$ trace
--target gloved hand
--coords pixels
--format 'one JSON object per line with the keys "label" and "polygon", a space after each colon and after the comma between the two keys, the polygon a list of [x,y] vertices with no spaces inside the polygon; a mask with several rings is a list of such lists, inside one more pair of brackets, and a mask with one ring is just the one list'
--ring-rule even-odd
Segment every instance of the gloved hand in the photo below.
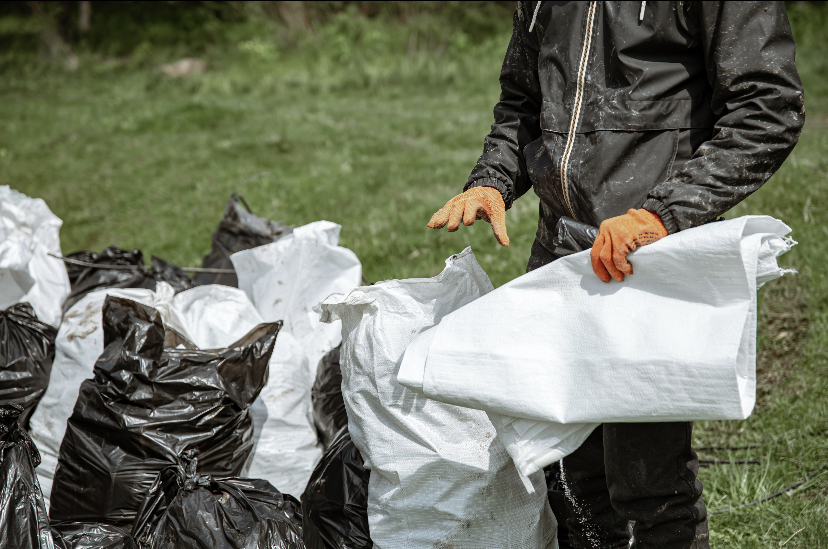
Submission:
{"label": "gloved hand", "polygon": [[472,188],[453,198],[442,208],[434,214],[428,224],[428,228],[439,229],[446,225],[449,232],[457,231],[461,219],[465,226],[471,226],[475,220],[481,219],[491,223],[497,241],[504,246],[509,246],[509,240],[506,229],[505,220],[505,205],[501,194],[496,188],[483,186]]}
{"label": "gloved hand", "polygon": [[601,223],[598,234],[591,250],[591,262],[594,273],[604,282],[609,282],[611,277],[618,281],[623,281],[625,274],[633,274],[632,266],[626,261],[626,255],[640,246],[652,243],[662,238],[668,234],[659,216],[644,209],[630,209],[626,214],[608,219]]}

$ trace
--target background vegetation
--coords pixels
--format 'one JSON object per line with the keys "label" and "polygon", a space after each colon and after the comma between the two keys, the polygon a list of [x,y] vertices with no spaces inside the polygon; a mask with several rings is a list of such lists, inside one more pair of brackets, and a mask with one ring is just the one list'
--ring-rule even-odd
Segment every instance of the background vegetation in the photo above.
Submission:
{"label": "background vegetation", "polygon": [[[537,199],[526,195],[507,213],[511,247],[499,248],[485,223],[453,234],[426,229],[429,216],[460,189],[479,154],[499,91],[497,76],[511,29],[512,3],[320,2],[316,3],[134,2],[5,2],[0,5],[0,182],[44,200],[65,223],[61,232],[63,251],[99,250],[111,244],[155,254],[183,266],[198,266],[229,194],[239,187],[257,214],[298,225],[325,218],[343,225],[341,243],[357,252],[369,280],[436,275],[446,257],[470,245],[497,286],[523,273],[537,221]],[[745,422],[706,422],[696,425],[697,446],[754,446],[744,450],[704,450],[702,458],[760,463],[714,465],[700,472],[709,509],[713,512],[761,498],[804,477],[828,459],[828,222],[828,11],[822,3],[787,4],[798,47],[797,62],[806,90],[807,123],[796,151],[774,177],[730,215],[769,214],[788,222],[800,244],[782,260],[800,273],[769,284],[760,292],[759,401],[754,415]],[[712,541],[716,548],[828,547],[828,469],[794,491],[755,507],[711,516]],[[186,57],[204,61],[205,68],[182,77],[168,77],[159,67]],[[242,184],[260,172],[272,173]]]}

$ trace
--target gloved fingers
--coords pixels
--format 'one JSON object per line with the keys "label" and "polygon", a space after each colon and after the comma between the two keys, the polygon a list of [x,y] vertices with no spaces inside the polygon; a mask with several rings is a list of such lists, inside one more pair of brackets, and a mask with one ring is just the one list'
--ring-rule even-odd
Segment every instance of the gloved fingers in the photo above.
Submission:
{"label": "gloved fingers", "polygon": [[477,200],[467,200],[464,207],[463,220],[463,224],[466,226],[472,226],[476,219],[481,219],[480,211],[484,209],[482,203]]}
{"label": "gloved fingers", "polygon": [[612,253],[612,261],[615,267],[622,273],[629,275],[633,274],[632,266],[626,259],[626,255],[635,249],[634,243],[630,248],[623,248],[620,246],[614,246]]}
{"label": "gloved fingers", "polygon": [[602,263],[611,277],[620,282],[624,280],[624,275],[616,266],[613,261],[613,244],[611,236],[607,234],[604,236],[604,240],[599,256]]}
{"label": "gloved fingers", "polygon": [[445,226],[449,218],[449,214],[451,210],[451,201],[442,208],[435,213],[427,225],[430,228],[435,229],[439,229]]}
{"label": "gloved fingers", "polygon": [[465,200],[459,200],[452,205],[447,224],[447,228],[449,232],[453,232],[457,231],[462,220],[464,211],[465,204]]}
{"label": "gloved fingers", "polygon": [[611,278],[600,257],[600,253],[603,247],[605,238],[604,234],[599,233],[594,243],[590,253],[590,258],[593,271],[602,281],[606,283],[610,282]]}
{"label": "gloved fingers", "polygon": [[507,232],[505,221],[505,211],[495,211],[488,215],[487,221],[491,223],[494,234],[499,244],[508,247],[509,245],[509,239]]}

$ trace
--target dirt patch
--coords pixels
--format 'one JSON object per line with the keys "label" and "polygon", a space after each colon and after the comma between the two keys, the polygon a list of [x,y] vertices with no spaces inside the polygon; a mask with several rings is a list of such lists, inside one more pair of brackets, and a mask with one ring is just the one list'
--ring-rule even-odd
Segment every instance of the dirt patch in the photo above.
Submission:
{"label": "dirt patch", "polygon": [[760,290],[759,313],[757,332],[757,406],[765,406],[772,394],[782,387],[793,371],[801,357],[807,338],[809,328],[807,298],[806,294],[794,274],[769,283]]}

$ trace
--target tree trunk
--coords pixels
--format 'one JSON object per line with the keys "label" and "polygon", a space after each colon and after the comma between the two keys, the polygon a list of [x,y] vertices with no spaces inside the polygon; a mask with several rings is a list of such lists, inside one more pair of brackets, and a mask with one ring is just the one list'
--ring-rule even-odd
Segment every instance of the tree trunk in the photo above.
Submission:
{"label": "tree trunk", "polygon": [[41,43],[44,54],[51,59],[58,59],[63,57],[65,61],[67,69],[71,71],[77,70],[79,62],[77,57],[69,46],[60,35],[53,19],[46,11],[42,1],[29,1],[28,3],[34,13],[43,23],[44,27],[41,33]]}
{"label": "tree trunk", "polygon": [[279,14],[288,28],[293,28],[310,29],[310,23],[304,1],[280,1],[276,3]]}
{"label": "tree trunk", "polygon": [[90,30],[91,26],[91,14],[92,10],[91,1],[87,0],[83,0],[79,2],[79,22],[78,27],[81,32],[86,32]]}

